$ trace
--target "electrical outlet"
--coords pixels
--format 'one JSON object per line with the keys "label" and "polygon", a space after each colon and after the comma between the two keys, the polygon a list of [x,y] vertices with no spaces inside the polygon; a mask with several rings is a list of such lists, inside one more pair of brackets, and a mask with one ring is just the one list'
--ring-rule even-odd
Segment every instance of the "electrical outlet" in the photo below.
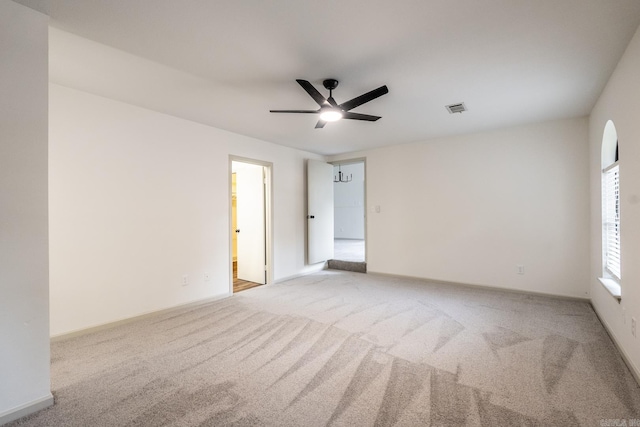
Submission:
{"label": "electrical outlet", "polygon": [[517,274],[522,275],[526,274],[525,273],[525,270],[524,265],[517,265]]}
{"label": "electrical outlet", "polygon": [[204,281],[207,282],[210,280],[210,274],[207,272],[205,272],[204,275]]}
{"label": "electrical outlet", "polygon": [[182,286],[185,286],[189,284],[188,275],[184,274],[186,275],[183,275],[182,280]]}
{"label": "electrical outlet", "polygon": [[631,320],[631,330],[633,337],[636,337],[636,321],[635,317],[632,317]]}

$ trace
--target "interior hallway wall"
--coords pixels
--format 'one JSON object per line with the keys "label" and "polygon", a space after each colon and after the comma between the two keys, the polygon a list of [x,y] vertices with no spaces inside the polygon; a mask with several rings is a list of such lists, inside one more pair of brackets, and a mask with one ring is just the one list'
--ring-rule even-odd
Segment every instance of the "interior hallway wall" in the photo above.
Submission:
{"label": "interior hallway wall", "polygon": [[[340,166],[344,179],[351,178],[350,182],[334,183],[334,237],[346,239],[365,239],[365,210],[364,203],[365,181],[365,173],[364,162],[357,163],[345,164]],[[337,165],[334,168],[334,181],[338,176],[339,169]]]}
{"label": "interior hallway wall", "polygon": [[[305,208],[304,163],[307,158],[321,159],[317,155],[272,144],[55,84],[50,84],[50,180],[51,334],[56,335],[98,325],[181,304],[227,294],[230,281],[230,155],[273,162],[273,274],[275,280],[315,271],[322,266],[305,266]],[[182,276],[189,276],[189,284],[182,287]],[[204,282],[204,272],[210,273],[210,281]]]}
{"label": "interior hallway wall", "polygon": [[[590,132],[591,232],[591,273],[589,279],[592,302],[601,319],[605,324],[634,367],[636,378],[640,378],[640,331],[636,332],[637,338],[631,334],[631,319],[635,318],[640,323],[640,227],[640,88],[638,77],[640,71],[640,29],[631,41],[594,108],[590,118]],[[607,292],[597,279],[602,276],[601,171],[601,150],[604,127],[608,120],[613,120],[618,134],[620,161],[620,187],[622,299],[620,304]]]}
{"label": "interior hallway wall", "polygon": [[0,251],[0,424],[17,416],[51,404],[53,400],[50,390],[49,369],[49,338],[47,179],[47,125],[48,105],[47,96],[48,17],[40,13],[11,1],[0,1]]}
{"label": "interior hallway wall", "polygon": [[[576,118],[453,137],[439,138],[419,143],[393,146],[331,157],[329,161],[353,158],[367,158],[367,271],[584,298],[589,297],[589,235],[588,122],[586,118]],[[403,177],[402,183],[389,178],[400,171]],[[518,266],[524,266],[524,274],[518,274]]]}

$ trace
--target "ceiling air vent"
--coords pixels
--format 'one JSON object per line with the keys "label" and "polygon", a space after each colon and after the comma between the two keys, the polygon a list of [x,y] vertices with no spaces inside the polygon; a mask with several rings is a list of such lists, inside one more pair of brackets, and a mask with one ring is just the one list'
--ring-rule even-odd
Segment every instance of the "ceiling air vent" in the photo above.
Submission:
{"label": "ceiling air vent", "polygon": [[467,109],[464,103],[457,103],[455,104],[447,105],[446,108],[449,112],[450,114],[457,113],[461,113],[465,111],[467,111]]}

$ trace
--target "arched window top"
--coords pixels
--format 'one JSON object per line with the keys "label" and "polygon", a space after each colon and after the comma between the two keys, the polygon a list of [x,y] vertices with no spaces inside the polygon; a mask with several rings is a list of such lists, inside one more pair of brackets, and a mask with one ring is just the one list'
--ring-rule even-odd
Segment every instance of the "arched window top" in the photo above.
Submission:
{"label": "arched window top", "polygon": [[618,137],[616,129],[613,121],[609,120],[606,124],[604,130],[602,142],[601,163],[601,168],[604,169],[608,167],[614,163],[618,160]]}

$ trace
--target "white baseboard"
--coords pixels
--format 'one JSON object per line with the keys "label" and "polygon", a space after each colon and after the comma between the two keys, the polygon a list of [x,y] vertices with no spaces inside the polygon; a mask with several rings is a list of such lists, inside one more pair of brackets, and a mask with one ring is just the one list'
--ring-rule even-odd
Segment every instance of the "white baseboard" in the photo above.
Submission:
{"label": "white baseboard", "polygon": [[440,284],[464,287],[468,288],[492,290],[497,291],[502,291],[521,294],[546,297],[590,303],[591,299],[584,297],[579,297],[567,295],[533,291],[521,289],[517,289],[506,287],[493,286],[469,283],[455,282],[429,278],[387,273],[367,270],[367,274],[390,277],[394,277],[419,280],[435,284]]}
{"label": "white baseboard", "polygon": [[281,283],[297,278],[306,276],[308,275],[317,273],[325,269],[326,269],[326,262],[325,262],[316,269],[293,275],[281,278],[278,279],[273,282],[274,284]]}
{"label": "white baseboard", "polygon": [[592,301],[591,305],[596,315],[607,332],[616,347],[621,355],[625,363],[634,377],[639,386],[640,384],[640,369],[634,364],[632,359],[626,352],[624,348],[620,345],[618,340],[615,334],[612,329],[606,321],[600,314]]}
{"label": "white baseboard", "polygon": [[40,398],[0,413],[0,425],[3,425],[36,412],[53,405],[54,399],[52,394],[48,392],[48,394]]}
{"label": "white baseboard", "polygon": [[[164,308],[138,314],[134,316],[118,319],[101,324],[97,324],[73,330],[51,335],[50,337],[52,342],[59,341],[107,329],[139,320],[143,319],[147,317],[154,316],[172,311],[186,308],[208,303],[234,295],[231,293],[227,293],[219,295]],[[272,283],[279,283],[296,278],[319,272],[323,269],[326,263],[315,268],[305,272],[276,280]]]}
{"label": "white baseboard", "polygon": [[444,284],[465,287],[480,288],[484,289],[504,291],[522,294],[527,294],[554,298],[558,299],[573,300],[583,302],[588,302],[594,311],[599,320],[609,335],[625,363],[638,384],[640,385],[640,369],[635,364],[624,348],[620,345],[618,340],[612,329],[603,317],[599,313],[591,299],[564,295],[552,294],[531,291],[489,286],[445,281],[430,279],[419,277],[409,276],[368,271],[367,274],[390,277],[396,277],[422,280],[432,283]]}
{"label": "white baseboard", "polygon": [[185,308],[193,307],[222,299],[227,298],[233,295],[232,293],[226,293],[224,294],[205,298],[169,307],[142,313],[134,316],[118,319],[102,324],[92,325],[87,327],[56,334],[50,336],[52,342],[59,341],[107,329],[140,320],[145,318],[154,316]]}

